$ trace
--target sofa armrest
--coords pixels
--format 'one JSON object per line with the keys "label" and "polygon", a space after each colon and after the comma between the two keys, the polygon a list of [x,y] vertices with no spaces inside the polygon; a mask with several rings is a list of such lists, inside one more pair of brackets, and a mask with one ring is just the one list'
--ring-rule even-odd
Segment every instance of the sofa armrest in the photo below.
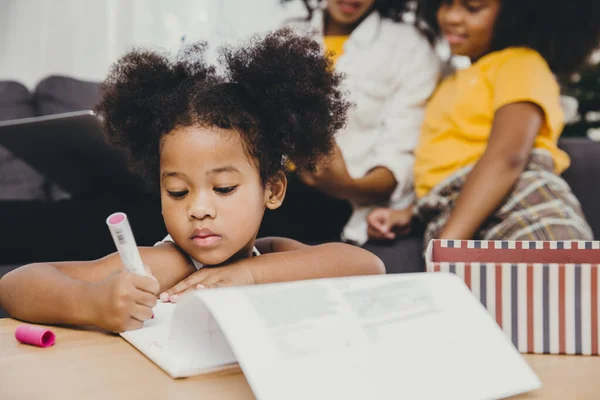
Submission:
{"label": "sofa armrest", "polygon": [[49,76],[39,82],[35,89],[35,106],[39,115],[49,115],[76,111],[92,109],[100,99],[99,89],[100,83],[85,81],[63,76]]}
{"label": "sofa armrest", "polygon": [[568,153],[571,159],[571,166],[564,172],[563,177],[571,187],[574,193],[581,203],[584,213],[594,232],[596,238],[598,239],[600,234],[600,207],[598,207],[600,200],[600,142],[596,142],[586,138],[566,138],[559,141],[559,147]]}

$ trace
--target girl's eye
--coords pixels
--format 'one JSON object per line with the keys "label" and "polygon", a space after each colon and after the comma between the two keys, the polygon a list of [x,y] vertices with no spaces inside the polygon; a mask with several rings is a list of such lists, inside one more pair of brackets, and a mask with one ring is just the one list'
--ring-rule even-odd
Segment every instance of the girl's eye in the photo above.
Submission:
{"label": "girl's eye", "polygon": [[237,187],[237,184],[236,186],[224,187],[218,187],[214,188],[214,191],[220,194],[225,195],[229,194],[234,191]]}
{"label": "girl's eye", "polygon": [[167,191],[169,197],[175,198],[176,199],[180,199],[184,197],[188,194],[188,190],[184,190],[182,191]]}
{"label": "girl's eye", "polygon": [[470,1],[472,2],[467,2],[465,5],[466,9],[471,13],[474,13],[482,9],[482,5],[480,1]]}

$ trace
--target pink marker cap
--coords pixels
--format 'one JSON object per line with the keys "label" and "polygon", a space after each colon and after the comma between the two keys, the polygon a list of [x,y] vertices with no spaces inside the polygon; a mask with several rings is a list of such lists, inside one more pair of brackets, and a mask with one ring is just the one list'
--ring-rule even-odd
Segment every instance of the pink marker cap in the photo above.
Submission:
{"label": "pink marker cap", "polygon": [[126,217],[127,216],[123,213],[121,212],[117,212],[112,214],[107,218],[107,223],[112,225],[117,224],[123,221]]}
{"label": "pink marker cap", "polygon": [[46,328],[23,324],[18,326],[15,332],[15,337],[19,342],[36,346],[43,347],[47,347],[52,346],[55,342],[55,334],[50,330]]}

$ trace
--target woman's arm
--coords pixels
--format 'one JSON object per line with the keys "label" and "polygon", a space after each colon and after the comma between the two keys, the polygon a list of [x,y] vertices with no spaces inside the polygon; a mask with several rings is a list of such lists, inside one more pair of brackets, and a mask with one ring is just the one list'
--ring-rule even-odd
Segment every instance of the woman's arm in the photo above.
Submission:
{"label": "woman's arm", "polygon": [[360,204],[370,204],[379,203],[388,200],[396,187],[397,183],[393,173],[387,167],[376,167],[369,171],[364,177],[356,179],[352,178],[349,173],[344,159],[338,147],[336,145],[333,157],[327,164],[321,167],[314,173],[301,173],[300,176],[304,183],[310,186],[316,187],[323,192],[333,197],[348,200]]}
{"label": "woman's arm", "polygon": [[194,270],[185,256],[172,243],[151,248],[140,248],[142,259],[157,280],[124,271],[119,255],[115,253],[98,260],[83,262],[36,263],[21,267],[7,274],[0,279],[0,304],[12,317],[39,323],[93,325],[116,331],[132,329],[140,326],[140,322],[151,316],[151,307],[156,303],[156,295],[161,288],[167,288],[189,275]]}
{"label": "woman's arm", "polygon": [[466,182],[458,198],[454,209],[448,222],[438,238],[461,240],[471,239],[486,219],[501,205],[527,164],[529,156],[536,138],[544,121],[544,114],[541,108],[535,104],[527,102],[509,104],[500,108],[495,114],[492,129],[486,150],[467,177]]}
{"label": "woman's arm", "polygon": [[169,299],[175,302],[183,292],[196,289],[268,283],[356,275],[372,275],[385,273],[385,267],[382,261],[375,255],[361,248],[342,243],[330,243],[314,246],[306,245],[291,239],[273,237],[256,240],[256,247],[261,252],[261,256],[238,260],[221,267],[212,268],[206,267],[191,275],[163,294],[160,298]]}
{"label": "woman's arm", "polygon": [[390,199],[391,196],[397,186],[397,182],[393,173],[387,167],[379,166],[369,171],[366,175],[361,178],[356,179],[356,190],[354,196],[351,200],[359,204],[370,205],[384,202]]}

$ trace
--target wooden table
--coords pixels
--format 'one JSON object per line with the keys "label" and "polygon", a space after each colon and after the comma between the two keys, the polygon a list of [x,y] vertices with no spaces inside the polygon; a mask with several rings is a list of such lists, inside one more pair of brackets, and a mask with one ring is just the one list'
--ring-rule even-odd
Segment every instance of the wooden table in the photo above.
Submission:
{"label": "wooden table", "polygon": [[[39,348],[18,343],[14,338],[15,329],[21,323],[12,319],[0,319],[0,399],[42,399],[47,400],[71,398],[94,399],[183,399],[255,399],[241,370],[232,371],[184,379],[173,380],[119,336],[91,330],[52,327],[57,339],[56,344],[49,348]],[[600,357],[579,356],[524,355],[543,383],[542,389],[520,396],[515,399],[600,399]]]}

